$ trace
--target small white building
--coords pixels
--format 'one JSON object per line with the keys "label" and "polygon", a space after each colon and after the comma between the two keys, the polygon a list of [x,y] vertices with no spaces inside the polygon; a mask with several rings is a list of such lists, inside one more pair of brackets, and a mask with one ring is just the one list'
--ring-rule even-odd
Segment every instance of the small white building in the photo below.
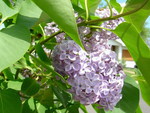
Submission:
{"label": "small white building", "polygon": [[125,67],[132,68],[134,68],[136,64],[135,63],[129,52],[126,47],[124,43],[119,39],[115,40],[109,40],[108,44],[109,43],[112,47],[112,50],[116,52],[117,54],[117,58],[120,62],[124,62],[125,63]]}

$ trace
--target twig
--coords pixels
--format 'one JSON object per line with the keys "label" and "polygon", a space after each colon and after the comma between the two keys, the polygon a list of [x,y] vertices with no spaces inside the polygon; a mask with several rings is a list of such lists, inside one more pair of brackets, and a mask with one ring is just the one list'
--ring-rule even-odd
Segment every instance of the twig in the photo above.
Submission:
{"label": "twig", "polygon": [[[58,32],[52,34],[52,35],[40,42],[38,43],[42,45],[47,42],[55,36],[59,34],[59,33],[63,33],[62,32],[60,29]],[[33,47],[29,50],[29,53],[31,53],[35,50],[35,46]]]}
{"label": "twig", "polygon": [[[90,25],[91,24],[98,23],[103,21],[112,20],[125,16],[132,14],[138,11],[146,5],[149,0],[146,0],[145,3],[144,3],[139,7],[130,11],[114,16],[105,18],[96,19],[94,20],[84,21],[78,24],[78,26]],[[51,36],[40,42],[38,43],[42,45],[43,44],[50,40],[52,38],[60,33],[64,32],[60,30],[60,31],[57,32],[51,35]],[[33,53],[31,52],[34,51],[35,47],[36,46],[32,47],[29,51],[29,53]]]}
{"label": "twig", "polygon": [[146,5],[149,0],[146,0],[148,1],[144,1],[146,2],[144,3],[139,7],[130,11],[117,15],[110,18],[111,17],[97,19],[93,20],[90,20],[86,22],[87,21],[84,21],[78,24],[78,26],[83,26],[84,25],[98,23],[104,21],[117,19],[118,18],[132,14],[138,11]]}
{"label": "twig", "polygon": [[108,31],[112,31],[112,29],[105,28],[100,26],[89,26],[87,27],[98,29],[104,29]]}

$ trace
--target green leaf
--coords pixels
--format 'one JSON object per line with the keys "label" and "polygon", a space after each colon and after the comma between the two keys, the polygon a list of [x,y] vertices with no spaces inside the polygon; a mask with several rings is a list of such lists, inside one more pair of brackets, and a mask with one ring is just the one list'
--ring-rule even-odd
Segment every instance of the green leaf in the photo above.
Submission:
{"label": "green leaf", "polygon": [[23,57],[23,56],[28,49],[30,45],[30,34],[28,30],[29,29],[24,28],[20,26],[14,25],[16,26],[12,26],[8,28],[3,29],[5,30],[0,31],[0,37],[1,35],[0,42],[0,54],[1,52],[0,59],[0,71],[1,71],[6,68],[13,64],[22,57]]}
{"label": "green leaf", "polygon": [[81,104],[80,105],[80,110],[81,108],[84,113],[88,113],[87,109],[86,109],[85,105]]}
{"label": "green leaf", "polygon": [[[37,102],[36,106],[37,111],[36,109],[37,113],[46,113],[47,110],[42,104],[38,103]],[[49,113],[50,113],[50,112],[49,111]]]}
{"label": "green leaf", "polygon": [[13,90],[9,89],[5,90],[1,90],[0,93],[0,113],[21,113],[22,106],[21,105],[21,101],[19,96],[17,92]]}
{"label": "green leaf", "polygon": [[99,104],[92,104],[92,106],[97,113],[104,113],[106,112],[102,109],[97,108],[99,107]]}
{"label": "green leaf", "polygon": [[143,113],[139,105],[136,111],[136,113]]}
{"label": "green leaf", "polygon": [[74,104],[70,107],[68,109],[69,113],[79,113],[79,111],[80,103],[78,102],[74,102]]}
{"label": "green leaf", "polygon": [[8,85],[7,83],[8,86],[7,87],[12,89],[20,91],[21,89],[22,82],[20,81],[8,81]]}
{"label": "green leaf", "polygon": [[[88,3],[88,8],[91,13],[95,13],[95,11],[100,3],[102,1],[100,0],[89,0],[87,1]],[[79,0],[83,8],[84,10],[85,8],[85,0]]]}
{"label": "green leaf", "polygon": [[58,87],[53,85],[52,88],[53,91],[56,96],[60,101],[63,105],[65,107],[66,107],[71,98],[70,94],[66,92]]}
{"label": "green leaf", "polygon": [[[12,2],[11,4],[10,0],[3,0],[7,5],[8,6],[11,8],[13,7]],[[12,0],[12,1],[13,1],[14,0]]]}
{"label": "green leaf", "polygon": [[51,89],[52,88],[47,88],[49,89],[41,89],[34,97],[37,101],[46,107],[54,106],[53,105],[53,93]]}
{"label": "green leaf", "polygon": [[71,0],[72,3],[78,6],[79,2],[79,0]]}
{"label": "green leaf", "polygon": [[44,63],[49,64],[50,64],[50,61],[45,52],[40,44],[36,44],[35,49],[39,57]]}
{"label": "green leaf", "polygon": [[123,12],[125,12],[133,10],[140,7],[144,4],[145,4],[143,8],[134,13],[124,17],[126,21],[132,23],[135,27],[137,31],[138,32],[140,33],[146,20],[150,14],[150,6],[149,8],[150,4],[150,0],[127,0],[127,4],[126,7],[125,7]]}
{"label": "green leaf", "polygon": [[60,28],[64,31],[78,44],[83,48],[84,48],[80,39],[78,33],[76,22],[74,15],[74,13],[71,2],[70,0],[55,0],[55,2],[52,0],[32,0],[45,12],[58,24]]}
{"label": "green leaf", "polygon": [[33,0],[25,0],[24,2],[23,0],[22,6],[19,12],[17,19],[16,24],[18,24],[25,27],[30,28],[38,21],[38,19],[40,16],[42,12],[40,8],[36,6],[34,2],[31,1]]}
{"label": "green leaf", "polygon": [[50,18],[47,14],[48,13],[42,12],[37,22],[36,21],[36,25],[37,25],[43,22],[48,22],[46,23],[50,22],[51,19]]}
{"label": "green leaf", "polygon": [[21,91],[25,94],[30,96],[34,95],[39,91],[40,87],[40,86],[37,82],[36,80],[30,78],[26,78],[23,82],[21,89]]}
{"label": "green leaf", "polygon": [[24,105],[23,103],[23,108],[22,113],[46,113],[46,111],[47,109],[42,105],[34,100],[33,97],[25,101]]}
{"label": "green leaf", "polygon": [[116,1],[118,0],[110,0],[111,5],[119,12],[120,12],[122,8],[118,2]]}
{"label": "green leaf", "polygon": [[84,15],[86,12],[85,10],[81,8],[74,4],[73,3],[73,7],[76,12],[78,12],[78,16]]}
{"label": "green leaf", "polygon": [[13,80],[14,79],[14,75],[11,71],[10,68],[7,68],[3,70],[3,73],[6,78],[10,80]]}
{"label": "green leaf", "polygon": [[113,32],[119,36],[125,44],[134,60],[136,63],[142,74],[149,85],[150,85],[150,75],[149,71],[150,63],[150,51],[148,47],[144,42],[143,39],[142,39],[137,31],[134,26],[126,22],[125,22],[121,24],[120,24]]}
{"label": "green leaf", "polygon": [[23,105],[22,113],[36,113],[34,112],[35,110],[34,100],[32,96],[30,99],[29,97],[28,101],[27,99]]}
{"label": "green leaf", "polygon": [[149,84],[145,81],[143,77],[141,76],[139,80],[138,78],[138,82],[140,87],[142,97],[145,102],[150,106],[150,89]]}
{"label": "green leaf", "polygon": [[11,17],[16,14],[18,13],[18,9],[14,8],[14,9],[9,7],[3,0],[0,0],[1,7],[0,8],[0,13],[2,13],[2,21],[7,19],[7,18]]}

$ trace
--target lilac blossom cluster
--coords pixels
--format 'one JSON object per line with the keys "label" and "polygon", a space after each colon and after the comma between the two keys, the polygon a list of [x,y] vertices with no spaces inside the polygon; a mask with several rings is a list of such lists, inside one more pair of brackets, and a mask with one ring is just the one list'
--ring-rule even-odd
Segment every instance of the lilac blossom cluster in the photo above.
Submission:
{"label": "lilac blossom cluster", "polygon": [[[51,34],[55,33],[59,31],[58,25],[56,24],[54,23],[56,22],[52,22],[50,23],[46,23],[48,24],[44,27],[45,35],[48,36],[53,35]],[[63,42],[61,41],[65,39],[65,33],[61,33],[55,36],[56,40],[58,43]]]}
{"label": "lilac blossom cluster", "polygon": [[[113,110],[114,107],[119,101],[122,97],[121,93],[124,82],[125,75],[121,66],[117,61],[116,58],[116,53],[112,51],[111,52],[111,48],[107,43],[107,41],[111,39],[116,39],[117,37],[116,35],[109,31],[102,29],[97,30],[97,31],[90,28],[88,27],[83,26],[79,27],[79,33],[84,46],[86,51],[85,51],[77,45],[74,41],[70,40],[63,40],[66,38],[61,38],[62,40],[57,42],[61,42],[59,45],[55,46],[55,47],[52,54],[53,65],[56,71],[63,75],[63,76],[68,75],[69,77],[67,80],[70,85],[72,86],[70,90],[68,90],[72,93],[75,100],[80,101],[80,103],[87,105],[97,103],[100,105],[100,108],[104,108],[106,110]],[[116,20],[107,21],[101,24],[101,28],[102,27],[110,29],[115,29],[123,20],[124,19],[120,18]],[[45,28],[45,33],[46,31],[49,35],[56,32],[59,30],[55,23],[49,23],[51,24],[46,27]],[[97,10],[95,14],[102,18],[104,18],[109,17],[110,13],[109,14],[109,9],[104,9],[102,10]],[[79,24],[82,20],[80,17],[78,21]],[[118,14],[115,11],[114,15]]]}
{"label": "lilac blossom cluster", "polygon": [[[111,20],[103,22],[101,25],[102,28],[105,28],[113,30],[120,24],[125,21],[124,20],[121,16],[120,18],[114,19],[116,20]],[[105,18],[110,17],[110,12],[109,8],[104,8],[106,9],[98,9],[95,11],[95,15],[101,18]],[[108,30],[104,29],[100,29],[101,32],[99,33],[104,36],[102,37],[106,39],[110,39],[113,40],[111,39],[116,39],[119,37],[115,35],[115,34]],[[112,10],[113,14],[111,15],[115,16],[119,13],[113,8]]]}
{"label": "lilac blossom cluster", "polygon": [[106,48],[102,47],[105,45],[99,45],[99,49],[97,51],[91,52],[86,52],[79,47],[74,41],[70,40],[68,40],[64,41],[55,47],[52,56],[53,62],[53,66],[54,66],[56,71],[63,75],[69,75],[68,82],[72,87],[71,87],[70,91],[73,95],[75,100],[79,101],[83,104],[87,105],[95,103],[101,104],[99,105],[106,110],[112,110],[113,108],[118,102],[121,98],[122,97],[121,93],[125,76],[124,72],[122,70],[121,66],[117,63],[116,59],[116,55],[115,52],[111,51],[110,48],[104,47]]}

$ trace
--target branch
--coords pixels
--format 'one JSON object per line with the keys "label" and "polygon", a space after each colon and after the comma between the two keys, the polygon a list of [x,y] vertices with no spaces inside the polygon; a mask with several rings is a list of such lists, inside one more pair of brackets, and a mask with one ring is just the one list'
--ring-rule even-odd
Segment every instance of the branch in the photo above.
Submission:
{"label": "branch", "polygon": [[[125,16],[132,14],[138,11],[144,7],[147,3],[149,0],[146,0],[148,1],[144,1],[146,2],[144,3],[139,7],[130,11],[114,16],[105,18],[96,19],[94,20],[84,21],[78,24],[78,26],[83,26],[89,24],[90,25],[91,24],[98,23],[103,21],[112,20]],[[52,38],[60,33],[64,32],[63,31],[59,31],[55,33],[51,35],[51,36],[40,42],[38,43],[42,45],[43,44],[50,40]],[[29,51],[29,53],[33,53],[31,52],[35,50],[35,47],[32,47]]]}
{"label": "branch", "polygon": [[88,21],[84,21],[78,24],[78,26],[83,26],[84,25],[98,23],[104,21],[117,19],[118,18],[132,14],[138,11],[144,7],[147,3],[149,0],[148,0],[139,7],[130,11],[117,15],[112,17],[102,18]]}
{"label": "branch", "polygon": [[[59,33],[63,33],[62,32],[60,29],[58,32],[52,34],[52,35],[40,42],[38,43],[42,45],[47,42],[55,36],[59,34]],[[33,47],[29,50],[29,53],[31,53],[35,50],[35,46]]]}

